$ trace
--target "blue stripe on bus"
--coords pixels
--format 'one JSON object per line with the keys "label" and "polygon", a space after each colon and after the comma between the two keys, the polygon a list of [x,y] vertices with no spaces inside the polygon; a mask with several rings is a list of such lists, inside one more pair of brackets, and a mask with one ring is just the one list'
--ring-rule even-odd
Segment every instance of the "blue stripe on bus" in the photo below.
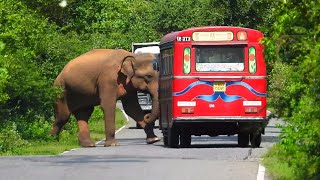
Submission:
{"label": "blue stripe on bus", "polygon": [[197,81],[192,83],[183,90],[179,92],[175,92],[174,91],[173,96],[179,96],[184,94],[190,90],[192,88],[196,86],[201,84],[213,86],[213,82],[205,81]]}
{"label": "blue stripe on bus", "polygon": [[[196,99],[201,99],[210,102],[212,102],[216,100],[220,97],[223,101],[228,102],[230,102],[243,98],[242,96],[232,95],[227,95],[223,92],[215,92],[211,95],[199,95],[192,99],[198,98]],[[173,96],[180,96],[186,93],[191,89],[196,86],[201,84],[206,85],[213,86],[214,84],[214,82],[206,81],[197,81],[192,83],[183,90],[179,92],[175,92],[174,91]],[[238,85],[242,86],[246,88],[255,95],[265,97],[266,95],[266,93],[261,93],[252,88],[250,85],[244,82],[234,81],[230,82],[226,82],[226,87],[233,85]]]}
{"label": "blue stripe on bus", "polygon": [[235,85],[240,85],[247,88],[249,90],[254,94],[258,96],[262,96],[265,97],[266,95],[266,93],[262,93],[258,92],[251,87],[251,86],[244,82],[233,81],[231,82],[226,82],[226,86]]}

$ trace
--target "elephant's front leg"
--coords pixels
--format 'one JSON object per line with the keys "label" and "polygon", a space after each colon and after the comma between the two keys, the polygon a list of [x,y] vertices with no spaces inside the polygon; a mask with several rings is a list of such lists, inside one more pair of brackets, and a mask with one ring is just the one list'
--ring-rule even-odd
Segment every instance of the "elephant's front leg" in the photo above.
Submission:
{"label": "elephant's front leg", "polygon": [[101,97],[101,106],[104,113],[105,126],[105,130],[106,140],[104,146],[106,147],[113,146],[117,146],[119,145],[116,139],[115,138],[115,118],[116,100],[116,94],[109,93]]}
{"label": "elephant's front leg", "polygon": [[147,115],[145,115],[139,104],[136,91],[133,93],[127,94],[126,96],[121,99],[123,107],[125,112],[137,122],[144,130],[147,136],[146,141],[148,144],[152,144],[161,140],[160,138],[155,135],[153,130],[154,126],[152,122],[152,124],[146,124],[144,120],[149,116]]}

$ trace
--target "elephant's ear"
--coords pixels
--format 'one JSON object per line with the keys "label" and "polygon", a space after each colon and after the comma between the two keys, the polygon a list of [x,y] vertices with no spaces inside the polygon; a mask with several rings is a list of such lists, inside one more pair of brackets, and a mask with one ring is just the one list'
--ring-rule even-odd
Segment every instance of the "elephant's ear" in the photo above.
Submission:
{"label": "elephant's ear", "polygon": [[121,72],[127,76],[126,83],[127,84],[128,84],[134,74],[134,69],[133,65],[134,59],[132,56],[127,56],[129,57],[126,57],[123,61],[121,68]]}

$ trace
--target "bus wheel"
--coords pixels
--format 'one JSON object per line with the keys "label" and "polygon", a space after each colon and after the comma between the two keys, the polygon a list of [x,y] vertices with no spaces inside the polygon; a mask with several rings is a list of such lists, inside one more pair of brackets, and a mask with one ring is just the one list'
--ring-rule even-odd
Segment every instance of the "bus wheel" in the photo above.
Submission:
{"label": "bus wheel", "polygon": [[255,134],[257,133],[250,133],[250,141],[251,147],[256,148],[260,146],[261,142],[261,133]]}
{"label": "bus wheel", "polygon": [[247,147],[249,144],[249,134],[247,133],[239,133],[238,136],[238,145],[241,147]]}
{"label": "bus wheel", "polygon": [[179,144],[179,135],[175,129],[173,128],[168,128],[168,146],[171,148],[176,148]]}
{"label": "bus wheel", "polygon": [[168,146],[168,136],[163,136],[163,138],[164,146]]}
{"label": "bus wheel", "polygon": [[167,130],[165,131],[163,131],[163,138],[164,146],[168,146],[168,135]]}
{"label": "bus wheel", "polygon": [[191,135],[188,133],[182,133],[180,136],[180,146],[184,148],[189,147],[190,147],[191,143]]}

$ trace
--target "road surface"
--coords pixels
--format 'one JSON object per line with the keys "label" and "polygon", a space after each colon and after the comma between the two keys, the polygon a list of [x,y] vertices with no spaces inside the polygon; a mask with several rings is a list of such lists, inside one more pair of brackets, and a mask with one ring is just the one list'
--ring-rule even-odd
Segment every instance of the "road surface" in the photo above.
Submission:
{"label": "road surface", "polygon": [[[38,179],[55,180],[82,180],[101,179],[124,180],[128,179],[169,180],[211,180],[215,179],[220,180],[255,180],[258,178],[259,162],[263,154],[277,141],[280,130],[274,125],[278,123],[276,119],[272,119],[269,124],[266,130],[266,134],[262,136],[262,141],[261,148],[241,148],[237,146],[237,136],[224,136],[212,137],[206,136],[196,137],[192,136],[192,143],[191,148],[172,149],[163,146],[163,141],[148,146],[145,142],[145,135],[142,129],[135,129],[135,122],[131,119],[126,127],[116,134],[120,146],[106,148],[102,146],[104,142],[99,142],[97,148],[81,148],[70,151],[57,156],[36,156],[0,157],[0,180],[34,180]],[[163,137],[158,129],[155,129],[157,136]]]}

